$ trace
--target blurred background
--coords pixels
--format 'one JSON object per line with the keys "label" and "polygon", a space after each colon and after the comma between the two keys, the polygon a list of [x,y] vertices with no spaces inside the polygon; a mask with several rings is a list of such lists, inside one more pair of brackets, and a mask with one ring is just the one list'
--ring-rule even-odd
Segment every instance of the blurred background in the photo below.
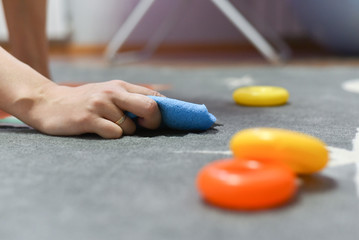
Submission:
{"label": "blurred background", "polygon": [[[356,55],[359,51],[359,13],[359,1],[354,0],[233,0],[231,1],[236,7],[262,35],[266,37],[274,34],[288,44],[292,50],[294,59],[304,57],[319,57]],[[138,2],[138,0],[48,0],[48,24],[47,28],[50,41],[50,49],[53,54],[67,54],[78,55],[85,54],[102,55],[107,45],[114,35],[127,18]],[[191,54],[201,54],[222,53],[239,57],[243,59],[261,57],[251,43],[229,21],[216,7],[210,0],[193,0],[189,8],[182,12],[179,21],[162,43],[155,54],[169,54],[180,56],[186,53]],[[126,41],[121,50],[140,49],[145,43],[170,11],[177,6],[178,1],[156,0],[149,10]],[[0,11],[0,42],[6,46],[7,40],[7,33],[3,11]]]}

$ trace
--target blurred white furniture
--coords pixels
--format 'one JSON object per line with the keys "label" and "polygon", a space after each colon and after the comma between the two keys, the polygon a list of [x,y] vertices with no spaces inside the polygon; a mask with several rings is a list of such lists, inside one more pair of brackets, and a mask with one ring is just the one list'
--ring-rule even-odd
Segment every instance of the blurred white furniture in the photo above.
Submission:
{"label": "blurred white furniture", "polygon": [[[112,61],[116,59],[126,62],[133,61],[137,61],[138,59],[150,57],[156,50],[180,18],[182,13],[189,7],[194,0],[182,0],[178,2],[178,6],[168,13],[163,22],[149,39],[146,45],[142,51],[138,52],[117,53],[122,47],[126,40],[155,1],[156,0],[139,0],[137,5],[110,42],[109,43],[105,51],[105,56],[107,60]],[[257,49],[268,61],[274,64],[280,63],[288,57],[290,53],[290,49],[279,37],[275,37],[272,44],[276,44],[276,48],[269,43],[247,20],[233,4],[228,0],[210,0],[234,25]]]}

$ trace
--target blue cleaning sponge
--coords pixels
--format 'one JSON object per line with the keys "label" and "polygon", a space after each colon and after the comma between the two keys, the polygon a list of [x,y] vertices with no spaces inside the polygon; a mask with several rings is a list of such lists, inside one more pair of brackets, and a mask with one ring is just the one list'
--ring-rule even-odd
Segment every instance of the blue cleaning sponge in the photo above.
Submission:
{"label": "blue cleaning sponge", "polygon": [[[210,113],[208,111],[205,105],[196,104],[178,100],[165,97],[149,96],[150,98],[154,99],[157,103],[161,112],[162,118],[162,126],[173,129],[177,130],[194,131],[203,131],[209,129],[216,121],[216,117]],[[126,114],[133,119],[133,114]]]}

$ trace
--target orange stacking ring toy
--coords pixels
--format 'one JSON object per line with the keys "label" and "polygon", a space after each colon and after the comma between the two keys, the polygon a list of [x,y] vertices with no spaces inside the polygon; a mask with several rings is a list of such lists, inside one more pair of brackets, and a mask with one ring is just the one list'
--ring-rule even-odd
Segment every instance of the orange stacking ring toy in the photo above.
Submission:
{"label": "orange stacking ring toy", "polygon": [[207,202],[225,208],[241,210],[257,210],[274,207],[283,204],[292,198],[296,191],[296,179],[294,173],[287,167],[283,165],[269,164],[264,164],[259,162],[247,160],[233,159],[223,159],[211,163],[202,168],[197,177],[197,186],[200,193]]}

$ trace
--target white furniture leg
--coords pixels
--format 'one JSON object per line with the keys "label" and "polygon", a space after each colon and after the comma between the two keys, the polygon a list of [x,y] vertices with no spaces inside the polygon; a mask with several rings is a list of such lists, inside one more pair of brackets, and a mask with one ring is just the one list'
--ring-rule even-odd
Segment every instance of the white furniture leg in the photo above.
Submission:
{"label": "white furniture leg", "polygon": [[105,57],[109,60],[113,60],[117,52],[121,47],[140,21],[151,6],[155,0],[140,0],[130,15],[121,27],[117,32],[114,37],[110,42],[107,47],[105,51]]}
{"label": "white furniture leg", "polygon": [[160,26],[149,40],[143,50],[144,56],[150,57],[156,50],[163,41],[168,34],[173,30],[173,28],[177,23],[182,15],[182,14],[190,4],[190,3],[194,1],[195,0],[181,0],[175,8],[170,12],[167,15]]}
{"label": "white furniture leg", "polygon": [[[245,35],[248,39],[269,62],[276,64],[281,63],[284,56],[282,55],[289,55],[289,47],[277,37],[276,40],[278,47],[282,49],[283,54],[277,52],[263,36],[262,36],[228,0],[211,0],[235,26],[239,30]],[[160,26],[149,40],[143,50],[139,52],[135,56],[131,56],[132,58],[124,60],[124,62],[136,61],[140,58],[146,58],[151,56],[163,41],[165,37],[169,34],[179,19],[182,13],[192,0],[181,0],[179,4],[172,12],[168,13]],[[140,1],[128,18],[115,35],[108,45],[105,52],[105,56],[109,61],[113,61],[118,51],[143,17],[155,0],[140,0]],[[122,52],[120,55],[124,55]]]}
{"label": "white furniture leg", "polygon": [[262,54],[262,55],[272,63],[276,64],[281,62],[281,58],[280,54],[275,51],[275,50],[247,20],[243,16],[228,0],[211,0],[225,15],[236,27],[239,30],[246,36],[249,40]]}
{"label": "white furniture leg", "polygon": [[[122,57],[120,61],[122,63],[127,63],[133,61],[150,57],[154,53],[165,38],[173,29],[173,28],[179,20],[182,14],[190,4],[194,0],[183,0],[179,1],[178,5],[169,12],[163,20],[161,24],[150,38],[146,44],[143,50],[127,53],[123,53],[117,54],[117,52],[122,46],[130,33],[134,30],[135,24],[127,24],[131,26],[130,28],[124,24],[110,43],[106,50],[105,55],[108,60],[114,61],[116,54],[118,57]],[[144,10],[148,11],[150,5],[148,5],[147,9],[141,7],[141,15],[137,13],[130,14],[136,16],[137,22],[138,23],[145,13]],[[127,22],[133,23],[134,21],[127,20]]]}

